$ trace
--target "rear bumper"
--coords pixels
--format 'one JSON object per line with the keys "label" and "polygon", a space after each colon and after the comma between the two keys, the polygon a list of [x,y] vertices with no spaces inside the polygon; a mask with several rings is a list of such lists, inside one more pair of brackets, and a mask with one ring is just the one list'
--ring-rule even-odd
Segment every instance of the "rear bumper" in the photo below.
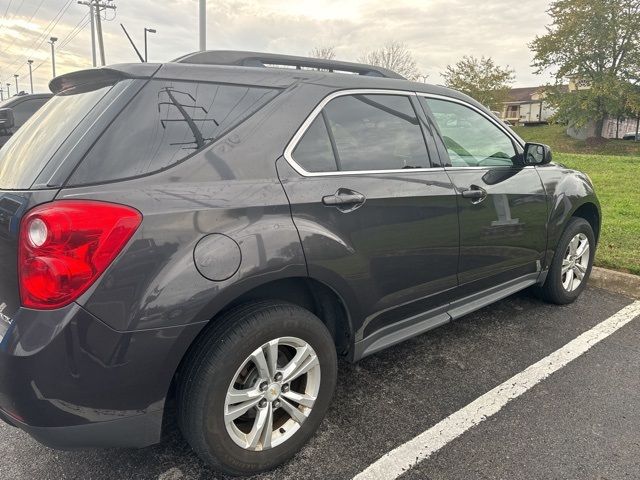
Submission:
{"label": "rear bumper", "polygon": [[174,374],[185,351],[203,326],[199,325],[135,332],[116,332],[75,303],[63,309],[49,312],[20,309],[0,337],[0,418],[25,431],[44,444],[58,448],[99,447],[144,447],[158,442],[161,437],[164,404]]}

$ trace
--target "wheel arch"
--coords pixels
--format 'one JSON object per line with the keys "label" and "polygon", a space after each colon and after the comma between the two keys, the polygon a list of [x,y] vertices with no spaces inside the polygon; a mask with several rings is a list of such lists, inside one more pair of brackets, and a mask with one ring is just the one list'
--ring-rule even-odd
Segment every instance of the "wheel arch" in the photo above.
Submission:
{"label": "wheel arch", "polygon": [[208,323],[202,329],[191,341],[188,348],[184,352],[172,376],[167,395],[166,411],[163,429],[167,426],[167,422],[175,413],[175,403],[173,399],[177,383],[182,369],[192,350],[206,330],[211,327],[217,318],[241,304],[264,300],[277,300],[296,305],[311,311],[314,315],[318,316],[327,327],[333,337],[337,353],[343,356],[347,356],[353,351],[354,337],[354,332],[348,308],[342,297],[333,288],[318,280],[307,277],[287,277],[266,282],[238,295],[212,316]]}
{"label": "wheel arch", "polygon": [[601,228],[601,218],[600,211],[598,207],[595,203],[589,202],[585,202],[575,209],[570,218],[577,217],[582,218],[586,220],[591,226],[594,232],[594,235],[597,243],[599,240]]}

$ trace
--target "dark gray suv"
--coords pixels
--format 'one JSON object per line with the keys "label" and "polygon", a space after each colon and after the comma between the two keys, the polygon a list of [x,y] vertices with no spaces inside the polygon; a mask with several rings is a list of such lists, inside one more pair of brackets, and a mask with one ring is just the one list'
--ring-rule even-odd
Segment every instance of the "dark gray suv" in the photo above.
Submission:
{"label": "dark gray suv", "polygon": [[89,446],[143,447],[158,442],[167,419],[173,414],[190,445],[212,466],[230,474],[249,474],[271,468],[292,457],[319,427],[336,386],[337,356],[355,361],[529,287],[551,302],[562,304],[576,300],[589,276],[601,223],[599,204],[588,176],[552,162],[547,146],[525,143],[475,100],[449,89],[406,81],[394,72],[365,65],[245,52],[200,52],[163,65],[121,65],[67,74],[51,81],[53,96],[0,152],[0,416],[47,445],[63,448]]}

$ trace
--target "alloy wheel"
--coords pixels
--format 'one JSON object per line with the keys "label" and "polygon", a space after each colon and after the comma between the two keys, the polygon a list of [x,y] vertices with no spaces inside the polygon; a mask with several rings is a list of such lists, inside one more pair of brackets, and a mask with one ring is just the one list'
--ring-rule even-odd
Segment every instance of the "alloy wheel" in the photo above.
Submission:
{"label": "alloy wheel", "polygon": [[589,241],[586,235],[582,233],[578,233],[572,238],[567,247],[563,261],[561,273],[562,277],[561,279],[563,287],[567,292],[573,292],[580,286],[583,281],[589,266],[590,256],[590,248]]}
{"label": "alloy wheel", "polygon": [[276,447],[292,437],[308,417],[312,410],[320,389],[321,371],[318,358],[313,348],[306,341],[293,337],[280,337],[264,344],[253,352],[236,372],[227,391],[224,408],[224,420],[227,432],[236,444],[247,450],[260,451]]}

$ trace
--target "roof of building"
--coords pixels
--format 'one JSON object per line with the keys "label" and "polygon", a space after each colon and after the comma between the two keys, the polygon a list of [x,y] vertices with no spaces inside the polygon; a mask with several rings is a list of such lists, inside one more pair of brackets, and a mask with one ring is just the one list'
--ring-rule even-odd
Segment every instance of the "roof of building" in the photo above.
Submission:
{"label": "roof of building", "polygon": [[[534,87],[524,87],[514,88],[510,89],[506,103],[524,103],[531,102],[533,95],[542,91],[547,87],[543,86],[536,86]],[[560,88],[564,91],[568,91],[568,85],[561,85]]]}

